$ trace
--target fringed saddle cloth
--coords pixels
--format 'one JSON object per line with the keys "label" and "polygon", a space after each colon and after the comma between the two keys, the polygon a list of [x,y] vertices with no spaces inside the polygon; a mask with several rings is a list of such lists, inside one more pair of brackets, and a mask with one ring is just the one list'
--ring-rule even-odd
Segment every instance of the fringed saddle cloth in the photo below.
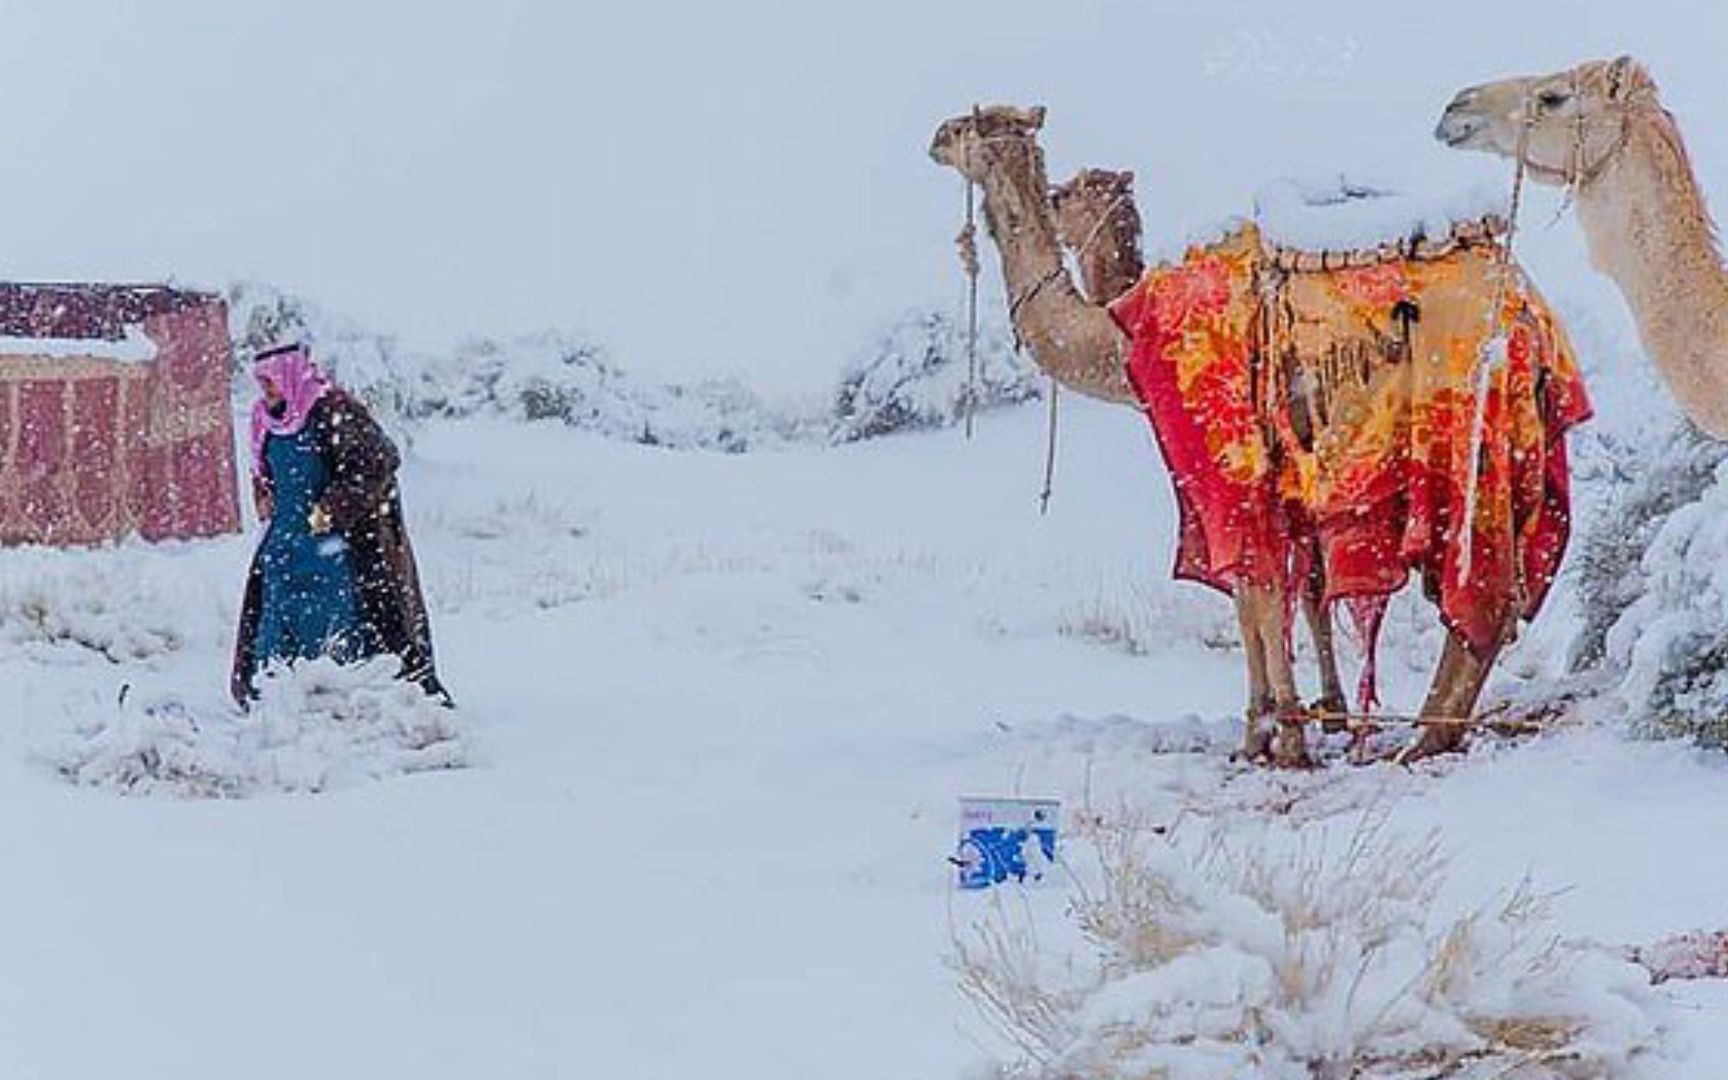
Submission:
{"label": "fringed saddle cloth", "polygon": [[[1534,287],[1502,254],[1503,223],[1489,216],[1456,224],[1436,240],[1414,231],[1368,246],[1332,252],[1281,246],[1256,224],[1242,224],[1215,243],[1191,248],[1180,261],[1155,266],[1109,309],[1133,342],[1127,370],[1155,431],[1176,488],[1182,521],[1175,573],[1230,592],[1238,582],[1281,583],[1331,601],[1347,600],[1371,642],[1387,599],[1417,570],[1445,623],[1483,657],[1491,655],[1516,617],[1533,617],[1558,570],[1569,533],[1568,472],[1563,434],[1591,412],[1565,333]],[[1480,432],[1474,436],[1477,384],[1485,394]],[[1470,470],[1471,444],[1479,445],[1480,466]],[[1372,666],[1362,696],[1372,705]]]}

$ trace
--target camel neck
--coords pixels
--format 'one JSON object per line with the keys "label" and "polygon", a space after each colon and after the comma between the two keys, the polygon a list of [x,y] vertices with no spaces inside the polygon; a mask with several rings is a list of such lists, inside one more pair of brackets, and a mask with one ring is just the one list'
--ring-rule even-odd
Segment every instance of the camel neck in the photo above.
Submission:
{"label": "camel neck", "polygon": [[1709,216],[1678,131],[1664,112],[1655,110],[1634,119],[1625,150],[1578,196],[1579,213],[1594,265],[1618,284],[1636,320],[1642,344],[1688,415],[1701,427],[1717,435],[1728,435],[1728,281]]}

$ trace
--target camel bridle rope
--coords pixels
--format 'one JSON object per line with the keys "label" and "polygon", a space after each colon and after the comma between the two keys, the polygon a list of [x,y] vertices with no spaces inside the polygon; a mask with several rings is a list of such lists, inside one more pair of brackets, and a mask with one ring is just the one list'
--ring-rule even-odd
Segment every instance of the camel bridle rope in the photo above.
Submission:
{"label": "camel bridle rope", "polygon": [[978,341],[979,333],[978,310],[978,283],[980,268],[976,237],[975,206],[975,183],[963,176],[964,189],[965,222],[956,240],[960,259],[967,278],[967,378],[962,401],[965,437],[969,440],[973,437],[978,374]]}

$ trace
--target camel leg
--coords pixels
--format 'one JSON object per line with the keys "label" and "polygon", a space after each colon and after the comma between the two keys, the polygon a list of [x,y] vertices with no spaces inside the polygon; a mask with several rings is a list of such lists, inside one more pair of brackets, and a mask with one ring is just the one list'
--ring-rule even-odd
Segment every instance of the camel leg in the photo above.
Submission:
{"label": "camel leg", "polygon": [[1271,731],[1262,725],[1265,718],[1276,714],[1264,656],[1259,646],[1259,631],[1256,612],[1248,588],[1238,588],[1233,596],[1246,659],[1249,688],[1247,708],[1245,714],[1245,734],[1242,754],[1246,760],[1255,761],[1271,756]]}
{"label": "camel leg", "polygon": [[[1449,633],[1428,695],[1421,710],[1423,716],[1465,719],[1472,714],[1494,663],[1509,634],[1503,630],[1488,658],[1478,658],[1455,633]],[[1399,761],[1408,762],[1461,749],[1468,731],[1463,725],[1426,725],[1416,741],[1399,754]]]}
{"label": "camel leg", "polygon": [[[1302,602],[1303,615],[1315,648],[1321,676],[1321,697],[1317,706],[1324,712],[1343,713],[1349,708],[1338,667],[1333,624],[1325,605],[1314,595],[1304,595]],[[1325,725],[1329,731],[1342,726],[1342,721],[1327,721]]]}
{"label": "camel leg", "polygon": [[1251,756],[1264,755],[1268,736],[1261,727],[1261,721],[1270,720],[1277,726],[1271,736],[1271,757],[1281,767],[1305,767],[1312,764],[1306,749],[1305,732],[1299,718],[1303,714],[1286,645],[1284,596],[1280,587],[1243,584],[1236,586],[1237,603],[1252,674],[1257,668],[1261,673],[1257,696],[1251,702],[1250,736],[1245,750],[1258,751]]}

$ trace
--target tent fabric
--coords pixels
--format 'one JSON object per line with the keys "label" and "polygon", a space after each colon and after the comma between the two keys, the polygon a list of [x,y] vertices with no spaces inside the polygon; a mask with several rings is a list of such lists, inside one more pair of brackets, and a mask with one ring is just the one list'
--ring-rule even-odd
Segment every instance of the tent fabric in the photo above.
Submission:
{"label": "tent fabric", "polygon": [[[1570,532],[1569,485],[1564,433],[1590,416],[1588,397],[1563,330],[1533,286],[1509,263],[1501,290],[1501,247],[1494,239],[1464,245],[1437,259],[1397,259],[1334,270],[1284,271],[1271,267],[1251,223],[1214,244],[1191,248],[1181,261],[1151,267],[1137,285],[1111,305],[1111,314],[1132,340],[1127,371],[1153,427],[1175,485],[1181,520],[1175,573],[1230,593],[1237,582],[1288,584],[1307,580],[1305,561],[1318,557],[1325,572],[1325,601],[1352,600],[1359,615],[1376,625],[1375,609],[1417,572],[1446,623],[1480,656],[1491,656],[1511,619],[1534,617],[1558,571]],[[1474,435],[1478,358],[1503,339],[1503,360],[1489,366],[1482,429]],[[1474,482],[1470,465],[1472,444],[1480,444]],[[1488,318],[1498,294],[1502,310]]]}
{"label": "tent fabric", "polygon": [[[229,391],[230,350],[226,305],[219,296],[155,286],[52,285],[0,284],[0,337],[54,343],[35,350],[13,339],[0,354],[0,543],[66,546],[114,541],[133,534],[150,541],[237,532],[240,524]],[[155,356],[145,360],[114,359],[105,345],[127,340],[129,330],[153,343]],[[88,355],[68,355],[67,341],[89,343]]]}

